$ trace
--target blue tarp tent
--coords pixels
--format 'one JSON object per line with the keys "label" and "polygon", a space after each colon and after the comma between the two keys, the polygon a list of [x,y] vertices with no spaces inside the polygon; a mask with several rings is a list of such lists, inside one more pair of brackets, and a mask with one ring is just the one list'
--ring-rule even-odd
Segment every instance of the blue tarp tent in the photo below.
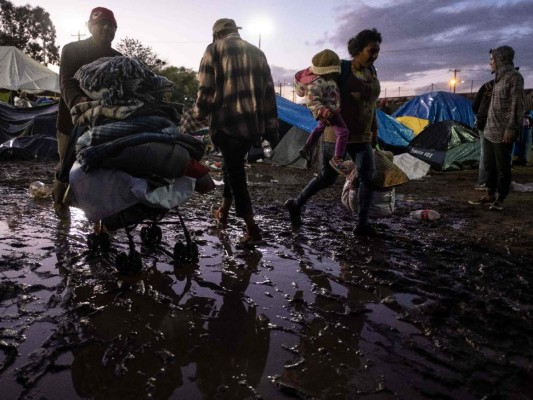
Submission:
{"label": "blue tarp tent", "polygon": [[276,94],[276,99],[278,115],[279,120],[288,124],[291,126],[295,126],[309,133],[316,127],[317,123],[309,109],[304,105],[295,103]]}
{"label": "blue tarp tent", "polygon": [[452,93],[441,91],[436,91],[415,97],[396,110],[392,115],[393,117],[406,116],[411,116],[428,120],[430,124],[447,120],[451,120],[461,122],[471,127],[474,127],[475,116],[472,110],[472,102],[468,99],[462,96]]}
{"label": "blue tarp tent", "polygon": [[380,143],[385,149],[389,146],[393,147],[395,149],[405,149],[406,151],[410,142],[415,136],[412,130],[399,122],[394,118],[379,110],[377,110],[378,128],[378,139]]}

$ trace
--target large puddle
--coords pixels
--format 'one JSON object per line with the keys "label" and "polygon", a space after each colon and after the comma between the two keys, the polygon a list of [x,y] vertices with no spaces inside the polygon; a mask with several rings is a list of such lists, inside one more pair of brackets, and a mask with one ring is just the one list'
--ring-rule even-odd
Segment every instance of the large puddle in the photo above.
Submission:
{"label": "large puddle", "polygon": [[[33,200],[26,191],[31,181],[38,179],[51,182],[50,164],[2,164],[0,190],[0,372],[2,399],[272,399],[276,398],[327,399],[528,399],[532,394],[532,274],[530,258],[460,241],[460,237],[442,237],[442,230],[459,231],[467,224],[460,216],[450,216],[445,227],[418,232],[416,223],[400,212],[379,222],[386,234],[369,241],[352,235],[353,219],[336,203],[328,202],[327,195],[309,205],[302,228],[291,228],[282,206],[284,200],[299,191],[310,175],[297,170],[260,168],[250,174],[252,195],[267,244],[251,250],[234,247],[242,232],[242,223],[230,217],[230,227],[225,232],[214,226],[208,209],[220,198],[218,190],[205,196],[196,196],[179,210],[200,249],[198,263],[177,266],[170,254],[175,243],[184,240],[181,225],[163,225],[162,248],[142,248],[138,228],[134,232],[137,250],[142,254],[143,271],[129,276],[119,275],[114,267],[117,252],[128,251],[128,238],[122,230],[112,233],[112,251],[96,255],[89,252],[85,241],[92,228],[80,210],[74,210],[70,225],[57,223],[49,199]],[[171,211],[164,220],[177,221],[177,214]]]}

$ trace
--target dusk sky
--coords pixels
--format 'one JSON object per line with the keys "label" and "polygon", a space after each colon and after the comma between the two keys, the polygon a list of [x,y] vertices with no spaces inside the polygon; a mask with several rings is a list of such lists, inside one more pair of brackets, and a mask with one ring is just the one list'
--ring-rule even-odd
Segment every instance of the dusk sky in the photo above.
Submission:
{"label": "dusk sky", "polygon": [[404,96],[425,93],[434,90],[450,90],[449,82],[456,71],[458,81],[457,92],[475,91],[485,82],[492,79],[489,68],[489,49],[506,44],[515,48],[515,66],[519,66],[527,88],[533,88],[533,0],[321,0],[270,0],[266,1],[234,0],[205,0],[201,2],[174,0],[155,0],[144,2],[121,0],[90,2],[83,0],[11,0],[14,5],[39,5],[49,12],[57,32],[57,44],[61,46],[77,38],[77,34],[88,36],[86,25],[91,9],[97,6],[104,6],[114,11],[118,24],[114,45],[126,37],[136,39],[148,46],[169,65],[182,66],[197,70],[203,51],[211,40],[213,22],[219,18],[233,18],[242,29],[241,37],[257,46],[261,36],[261,48],[267,56],[278,89],[281,82],[284,96],[291,98],[293,77],[295,72],[310,65],[312,56],[325,47],[336,51],[341,58],[349,58],[346,42],[360,30],[375,27],[382,33],[383,39],[380,56],[376,63],[382,86],[381,97]]}

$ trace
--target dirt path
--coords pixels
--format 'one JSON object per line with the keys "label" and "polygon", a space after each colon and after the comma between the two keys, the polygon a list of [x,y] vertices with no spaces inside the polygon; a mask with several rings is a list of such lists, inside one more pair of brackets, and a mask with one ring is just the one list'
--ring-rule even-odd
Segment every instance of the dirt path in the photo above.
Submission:
{"label": "dirt path", "polygon": [[[441,173],[397,187],[397,209],[393,216],[376,221],[381,236],[373,240],[353,237],[354,218],[339,204],[341,182],[317,195],[308,205],[301,228],[292,228],[281,204],[298,193],[313,172],[258,163],[249,168],[252,196],[268,244],[252,250],[240,250],[233,245],[242,233],[242,223],[232,218],[226,232],[214,227],[208,209],[219,200],[219,190],[204,196],[196,195],[180,210],[201,251],[198,264],[176,265],[169,254],[175,242],[184,240],[180,226],[164,225],[162,248],[146,249],[139,246],[137,227],[135,239],[143,261],[142,273],[120,277],[114,267],[117,252],[127,251],[127,238],[122,231],[113,232],[111,253],[94,255],[87,251],[86,238],[91,228],[80,210],[75,210],[70,226],[57,223],[49,199],[35,201],[26,194],[32,180],[51,182],[51,164],[2,163],[0,175],[0,377],[3,399],[48,399],[181,399],[308,398],[327,399],[478,399],[482,398],[527,399],[533,397],[533,328],[532,323],[533,193],[512,192],[502,213],[468,205],[466,200],[480,196],[473,189],[475,171]],[[434,223],[409,219],[410,211],[425,208],[437,210],[443,217]],[[514,180],[521,183],[533,183],[532,167],[515,167]],[[176,213],[168,213],[167,220],[177,220]]]}

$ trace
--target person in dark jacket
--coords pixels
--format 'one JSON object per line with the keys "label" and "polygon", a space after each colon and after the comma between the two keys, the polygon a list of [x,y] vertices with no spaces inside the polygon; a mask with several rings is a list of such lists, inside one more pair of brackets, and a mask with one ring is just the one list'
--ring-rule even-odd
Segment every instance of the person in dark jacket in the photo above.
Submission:
{"label": "person in dark jacket", "polygon": [[[342,60],[339,87],[341,95],[341,115],[349,130],[347,153],[354,162],[358,172],[357,180],[358,190],[358,221],[353,233],[359,236],[375,236],[377,232],[373,226],[369,224],[368,215],[373,192],[373,183],[376,171],[374,160],[373,146],[377,143],[377,137],[378,129],[376,111],[376,105],[380,92],[380,85],[374,63],[378,57],[382,40],[381,34],[375,29],[367,29],[360,32],[348,41],[348,50],[353,59]],[[292,224],[301,224],[301,214],[304,204],[317,192],[330,186],[335,182],[338,174],[329,164],[334,155],[336,137],[332,129],[327,129],[322,137],[322,168],[319,174],[309,182],[296,198],[287,200],[284,207],[288,210]]]}
{"label": "person in dark jacket", "polygon": [[494,85],[494,80],[491,80],[482,85],[477,93],[472,105],[472,109],[476,117],[475,129],[477,129],[480,139],[480,154],[478,180],[475,189],[478,190],[486,190],[486,172],[484,166],[484,160],[483,143],[484,139],[483,135],[483,131],[485,127],[492,94],[492,90]]}
{"label": "person in dark jacket", "polygon": [[514,49],[509,46],[502,46],[490,50],[490,66],[495,75],[493,91],[484,132],[484,162],[487,175],[486,188],[486,194],[477,201],[471,201],[470,204],[490,204],[490,210],[497,211],[503,210],[503,203],[510,190],[511,180],[511,160],[513,144],[520,133],[522,128],[522,118],[524,114],[524,80],[522,76],[515,68],[513,63],[514,57]]}
{"label": "person in dark jacket", "polygon": [[[97,7],[91,11],[88,23],[88,29],[92,36],[87,39],[69,43],[63,47],[59,72],[60,86],[60,98],[58,115],[56,124],[57,132],[58,150],[61,166],[68,147],[70,134],[73,128],[72,119],[70,113],[71,108],[80,103],[92,100],[82,91],[74,75],[79,68],[102,57],[120,56],[122,54],[110,46],[114,39],[117,27],[117,23],[112,11],[103,7]],[[70,212],[68,207],[63,200],[67,185],[56,178],[52,194],[56,215],[61,219],[70,219]]]}

